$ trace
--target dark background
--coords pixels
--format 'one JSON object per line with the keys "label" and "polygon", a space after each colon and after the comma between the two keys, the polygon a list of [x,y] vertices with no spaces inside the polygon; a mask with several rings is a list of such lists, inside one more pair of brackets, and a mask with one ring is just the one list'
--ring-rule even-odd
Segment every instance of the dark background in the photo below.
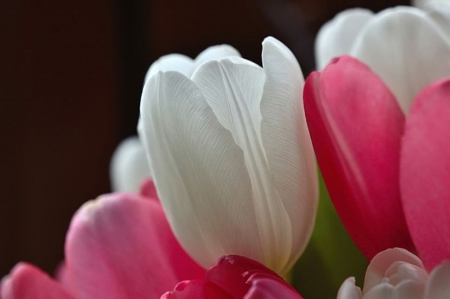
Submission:
{"label": "dark background", "polygon": [[65,234],[72,215],[82,203],[109,191],[109,161],[115,146],[124,138],[135,133],[140,96],[144,75],[152,61],[164,54],[178,52],[194,57],[209,45],[228,43],[238,49],[244,57],[260,63],[261,43],[265,36],[274,35],[294,51],[306,75],[314,68],[313,51],[314,38],[321,25],[343,9],[358,6],[378,11],[389,6],[409,3],[409,1],[349,1],[316,0],[304,1],[235,0],[147,1],[127,0],[31,1],[2,1],[0,12],[0,64],[1,68],[0,87],[1,96],[0,119],[1,136],[0,167],[0,277],[6,274],[15,263],[22,260],[32,262],[51,274],[62,259]]}

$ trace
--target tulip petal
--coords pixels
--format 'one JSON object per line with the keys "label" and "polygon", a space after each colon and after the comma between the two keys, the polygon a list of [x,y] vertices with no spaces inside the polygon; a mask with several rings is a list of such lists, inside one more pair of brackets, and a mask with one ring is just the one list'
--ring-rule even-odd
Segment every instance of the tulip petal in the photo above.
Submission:
{"label": "tulip petal", "polygon": [[[262,119],[261,112],[261,101],[266,77],[262,68],[248,61],[234,57],[222,60],[218,62],[214,61],[203,65],[193,74],[193,80],[198,86],[220,123],[231,132],[234,140],[244,153],[245,162],[251,182],[253,205],[260,236],[265,257],[264,263],[278,272],[283,272],[292,254],[292,226],[289,215],[279,192],[273,183],[273,174],[269,167],[265,150],[262,141],[261,123]],[[300,200],[295,198],[291,200]]]}
{"label": "tulip petal", "polygon": [[133,136],[122,141],[115,151],[112,158],[110,171],[111,181],[113,191],[118,191],[136,193],[139,191],[141,182],[145,179],[147,179],[151,177],[150,167],[147,159],[145,150],[138,137]]}
{"label": "tulip petal", "polygon": [[364,255],[370,259],[379,252],[388,248],[401,247],[413,250],[413,246],[406,226],[401,203],[399,187],[399,164],[400,142],[403,131],[404,117],[393,96],[379,78],[360,62],[350,57],[343,57],[336,60],[321,73],[314,73],[308,77],[305,87],[304,96],[306,117],[316,155],[333,203],[344,225],[353,239]]}
{"label": "tulip petal", "polygon": [[450,180],[450,137],[449,133],[450,123],[450,79],[445,79],[432,84],[419,94],[412,107],[409,117],[407,118],[401,153],[400,185],[405,213],[410,232],[419,254],[428,270],[432,269],[444,259],[450,259]]}
{"label": "tulip petal", "polygon": [[272,175],[273,183],[289,215],[292,231],[298,234],[294,237],[290,259],[291,263],[286,266],[286,271],[291,268],[293,264],[304,250],[310,237],[314,223],[318,200],[318,188],[317,169],[315,161],[315,157],[304,114],[303,101],[303,91],[304,79],[299,65],[295,57],[287,47],[274,38],[268,37],[263,42],[262,60],[266,78],[261,104],[261,113],[262,117],[261,128],[262,140],[269,167]]}
{"label": "tulip petal", "polygon": [[220,45],[212,46],[203,51],[196,57],[195,62],[195,68],[197,68],[202,64],[208,61],[215,60],[220,60],[220,59],[232,56],[241,57],[240,53],[234,48],[232,46],[224,44],[225,45]]}
{"label": "tulip petal", "polygon": [[219,259],[207,272],[204,280],[185,281],[178,284],[173,291],[167,293],[160,299],[208,299],[212,298],[231,299],[271,299],[269,298],[277,299],[281,298],[286,299],[303,299],[292,287],[274,272],[259,263],[241,256],[224,256]]}
{"label": "tulip petal", "polygon": [[65,291],[57,282],[52,280],[49,276],[33,266],[25,263],[19,263],[14,267],[9,276],[3,278],[1,285],[0,296],[3,299],[72,299],[74,298]]}
{"label": "tulip petal", "polygon": [[341,286],[338,292],[337,299],[362,299],[362,295],[361,290],[360,288],[355,286],[355,278],[353,277],[348,277]]}
{"label": "tulip petal", "polygon": [[221,45],[212,46],[206,49],[199,54],[194,60],[184,55],[178,54],[172,54],[166,55],[161,57],[152,64],[148,71],[146,75],[145,82],[153,75],[160,71],[176,71],[188,77],[191,77],[196,68],[205,62],[212,60],[218,60],[225,57],[234,56],[240,57],[240,53],[236,49],[231,46],[225,44]]}
{"label": "tulip petal", "polygon": [[176,71],[188,77],[191,76],[195,69],[195,63],[193,59],[184,55],[180,54],[170,54],[161,57],[152,64],[146,74],[144,83],[148,80],[148,79],[159,71]]}
{"label": "tulip petal", "polygon": [[431,273],[429,279],[425,292],[424,298],[429,299],[446,299],[450,298],[450,262],[445,261],[434,269]]}
{"label": "tulip petal", "polygon": [[419,9],[404,7],[388,9],[374,16],[364,27],[361,31],[350,54],[367,64],[380,76],[396,97],[404,113],[408,113],[412,101],[417,95],[421,89],[438,79],[450,75],[450,41],[447,36],[426,12]]}
{"label": "tulip petal", "polygon": [[421,269],[425,269],[420,259],[416,256],[410,252],[404,249],[400,248],[394,248],[392,249],[388,249],[377,254],[371,261],[367,269],[365,279],[363,293],[365,294],[369,292],[372,288],[381,283],[384,279],[389,268],[395,263],[402,262],[410,264],[415,266]]}
{"label": "tulip petal", "polygon": [[288,299],[302,299],[299,293],[298,293],[290,286],[285,282],[281,282],[280,280],[265,278],[257,276],[251,280],[252,286],[248,292],[243,299],[281,299],[279,298]]}
{"label": "tulip petal", "polygon": [[77,291],[77,297],[82,298],[134,299],[143,298],[158,298],[166,291],[173,288],[180,280],[200,278],[206,272],[193,262],[181,248],[172,234],[160,204],[156,201],[144,200],[136,195],[126,194],[112,194],[100,198],[81,207],[74,217],[68,233],[66,245],[66,260],[73,289]]}
{"label": "tulip petal", "polygon": [[215,262],[219,256],[232,253],[250,257],[256,260],[264,261],[264,255],[261,248],[251,191],[251,183],[245,163],[243,151],[236,145],[230,132],[221,125],[198,88],[191,80],[176,72],[158,73],[149,80],[144,88],[141,104],[141,115],[147,140],[153,140],[146,144],[159,196],[175,234],[182,245],[194,259],[206,268]]}
{"label": "tulip petal", "polygon": [[393,285],[387,282],[383,282],[373,287],[369,292],[364,295],[363,299],[420,299],[424,298],[423,293],[424,285],[415,281],[405,281],[398,285]]}
{"label": "tulip petal", "polygon": [[229,299],[235,299],[212,283],[206,281],[194,280],[192,281],[184,281],[178,284],[173,291],[168,292],[163,295],[160,299],[208,299],[212,298]]}
{"label": "tulip petal", "polygon": [[358,8],[344,10],[336,15],[333,19],[322,26],[318,33],[315,45],[316,65],[318,70],[322,70],[331,60],[331,59],[345,54],[349,54],[358,35],[363,27],[374,15],[370,10]]}

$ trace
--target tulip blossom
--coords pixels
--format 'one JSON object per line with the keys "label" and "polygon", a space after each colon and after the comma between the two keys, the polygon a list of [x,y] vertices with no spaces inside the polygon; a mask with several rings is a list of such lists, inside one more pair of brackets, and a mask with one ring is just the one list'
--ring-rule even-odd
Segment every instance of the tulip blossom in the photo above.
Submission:
{"label": "tulip blossom", "polygon": [[173,291],[165,293],[160,299],[210,299],[214,298],[235,299],[302,299],[302,297],[285,281],[275,273],[259,263],[241,256],[226,256],[219,259],[207,272],[203,280],[193,280],[180,282]]}
{"label": "tulip blossom", "polygon": [[306,246],[313,227],[317,205],[317,177],[313,151],[305,120],[302,101],[303,77],[299,66],[292,52],[278,40],[270,37],[264,40],[262,56],[263,68],[249,61],[236,56],[206,62],[197,67],[191,76],[185,73],[172,71],[160,71],[153,74],[146,81],[141,102],[141,117],[144,136],[144,144],[149,154],[151,168],[161,201],[175,235],[185,250],[200,264],[206,268],[215,262],[220,256],[234,254],[244,256],[260,262],[280,274],[287,273]]}
{"label": "tulip blossom", "polygon": [[[180,281],[188,279],[201,279],[206,271],[196,264],[182,249],[173,235],[158,199],[123,193],[117,193],[101,197],[82,206],[73,218],[66,240],[66,257],[65,266],[59,275],[64,279],[59,284],[37,268],[26,263],[19,263],[2,282],[0,297],[4,299],[74,299],[95,298],[121,299],[158,298],[167,291],[171,289]],[[152,184],[144,184],[148,194]]]}
{"label": "tulip blossom", "polygon": [[394,248],[381,252],[374,257],[368,267],[365,278],[363,292],[355,285],[355,278],[349,278],[343,283],[338,293],[337,299],[443,299],[450,298],[450,262],[446,261],[439,265],[429,274],[428,274],[419,258],[408,251],[398,248]]}
{"label": "tulip blossom", "polygon": [[[0,298],[5,299],[82,299],[87,298],[130,299],[149,298],[174,299],[178,298],[197,299],[223,298],[236,299],[279,299],[298,299],[302,298],[294,289],[275,273],[259,263],[241,256],[230,256],[222,257],[206,272],[185,254],[171,232],[159,201],[154,197],[147,197],[123,193],[117,193],[101,197],[82,206],[73,218],[66,240],[66,264],[60,269],[57,282],[34,266],[27,263],[19,263],[2,282],[0,288]],[[142,186],[144,194],[156,194],[153,183],[147,180]]]}
{"label": "tulip blossom", "polygon": [[347,54],[358,59],[368,65],[384,82],[392,92],[404,113],[407,114],[413,100],[424,87],[439,79],[450,75],[450,10],[448,6],[439,6],[435,5],[425,10],[412,7],[399,7],[387,9],[377,14],[363,9],[352,9],[342,12],[321,28],[316,41],[316,57],[318,69],[323,69],[330,61],[334,57]]}
{"label": "tulip blossom", "polygon": [[305,110],[309,128],[319,164],[337,212],[353,239],[368,259],[387,248],[401,247],[418,252],[427,269],[431,270],[445,259],[450,259],[450,187],[448,179],[450,175],[450,137],[448,129],[450,125],[450,78],[438,81],[425,88],[415,99],[406,120],[394,96],[380,78],[361,62],[349,57],[342,57],[333,61],[322,73],[315,72],[309,77],[305,86]]}
{"label": "tulip blossom", "polygon": [[113,191],[129,192],[134,193],[138,192],[142,181],[151,177],[151,174],[145,150],[139,138],[140,137],[132,136],[122,141],[114,152],[111,163],[110,169],[111,183]]}
{"label": "tulip blossom", "polygon": [[[151,177],[151,171],[146,157],[146,153],[141,141],[144,137],[142,133],[142,124],[139,119],[138,130],[139,137],[133,136],[122,141],[114,152],[110,168],[111,183],[113,191],[122,191],[134,193],[138,192],[142,181]],[[146,80],[159,71],[177,71],[186,75],[190,76],[199,65],[207,61],[232,56],[240,56],[239,51],[228,45],[217,45],[208,48],[202,52],[194,59],[181,54],[173,54],[162,56],[151,65],[146,75]]]}

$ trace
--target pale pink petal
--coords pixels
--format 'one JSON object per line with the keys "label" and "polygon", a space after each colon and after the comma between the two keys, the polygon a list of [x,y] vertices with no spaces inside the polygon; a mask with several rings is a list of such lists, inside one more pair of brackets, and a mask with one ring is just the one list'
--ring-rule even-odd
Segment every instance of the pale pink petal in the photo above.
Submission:
{"label": "pale pink petal", "polygon": [[425,295],[424,299],[446,299],[450,298],[450,262],[446,261],[438,266],[431,272],[429,280],[426,288]]}
{"label": "pale pink petal", "polygon": [[348,57],[344,57],[334,60],[322,73],[313,73],[307,80],[304,91],[304,100],[307,121],[317,158],[332,200],[339,215],[349,233],[362,252],[370,259],[380,251],[394,247],[413,248],[404,217],[401,203],[399,185],[399,158],[401,137],[403,133],[404,116],[392,94],[379,78],[366,66],[355,59]]}
{"label": "pale pink petal", "polygon": [[57,282],[52,280],[49,276],[40,270],[33,266],[25,263],[19,263],[14,267],[9,275],[2,280],[1,287],[0,298],[5,299],[75,299],[65,291]]}
{"label": "pale pink petal", "polygon": [[355,286],[355,278],[353,277],[349,277],[351,278],[347,278],[341,286],[338,292],[337,299],[362,299],[362,295],[361,290],[360,288]]}
{"label": "pale pink petal", "polygon": [[71,224],[66,243],[66,260],[69,274],[78,298],[119,299],[159,298],[164,292],[173,288],[179,281],[203,277],[205,271],[192,261],[181,248],[172,233],[159,202],[152,200],[144,200],[136,195],[122,193],[105,196],[84,205],[76,214]]}
{"label": "pale pink petal", "polygon": [[[390,276],[395,269],[392,269],[392,265],[399,266],[398,262],[404,262],[417,267],[423,271],[424,267],[420,259],[416,256],[410,252],[404,249],[398,248],[394,248],[392,249],[388,249],[377,254],[371,261],[368,267],[366,272],[363,292],[365,294],[371,290],[374,287],[382,282],[386,276]],[[416,271],[417,275],[420,276],[423,272]],[[426,280],[426,277],[418,277],[419,279]]]}
{"label": "pale pink petal", "polygon": [[400,184],[405,214],[410,232],[419,254],[428,270],[432,269],[446,259],[450,259],[450,146],[450,78],[432,84],[420,93],[413,104],[406,124],[402,147],[401,158]]}

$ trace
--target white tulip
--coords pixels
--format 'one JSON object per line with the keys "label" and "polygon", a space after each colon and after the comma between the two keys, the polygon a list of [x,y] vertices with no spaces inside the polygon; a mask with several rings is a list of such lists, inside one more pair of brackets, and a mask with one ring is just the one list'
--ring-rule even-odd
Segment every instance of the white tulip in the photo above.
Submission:
{"label": "white tulip", "polygon": [[419,91],[436,80],[450,75],[450,11],[448,7],[442,6],[432,6],[427,11],[412,7],[399,7],[387,9],[377,14],[361,9],[352,9],[342,12],[322,27],[316,40],[316,60],[318,68],[322,69],[329,63],[332,58],[346,54],[357,58],[371,67],[374,72],[380,76],[396,97],[403,111],[407,114],[411,103]]}
{"label": "white tulip", "polygon": [[[139,118],[137,130],[139,137],[133,136],[122,141],[114,152],[110,167],[110,178],[113,191],[121,191],[137,193],[143,180],[151,178],[151,173],[149,163],[142,143],[145,137],[142,131],[142,122]],[[159,71],[177,71],[189,77],[197,67],[204,62],[231,56],[240,56],[239,51],[228,45],[216,45],[208,48],[202,52],[194,59],[188,57],[180,54],[172,54],[161,57],[151,65],[145,77],[145,81]]]}
{"label": "white tulip", "polygon": [[186,251],[202,266],[209,267],[221,256],[231,254],[242,255],[261,262],[281,274],[287,273],[304,249],[310,237],[316,214],[318,194],[316,166],[310,138],[306,125],[303,107],[302,95],[304,80],[299,65],[291,51],[279,41],[271,37],[264,39],[262,57],[264,68],[237,56],[206,62],[198,66],[192,74],[172,71],[160,71],[151,75],[146,82],[141,101],[141,114],[145,145],[149,155],[153,175],[159,196],[175,234]]}
{"label": "white tulip", "polygon": [[404,249],[397,248],[382,251],[373,258],[368,267],[366,272],[363,290],[355,286],[355,279],[351,277],[345,280],[338,292],[337,299],[446,299],[450,298],[450,262],[445,261],[436,267],[428,274],[420,258]]}
{"label": "white tulip", "polygon": [[151,174],[145,150],[141,142],[138,137],[132,136],[122,141],[114,152],[111,162],[110,169],[110,175],[112,190],[115,192],[119,191],[137,193],[140,189],[140,185],[144,179],[148,179],[151,178]]}

